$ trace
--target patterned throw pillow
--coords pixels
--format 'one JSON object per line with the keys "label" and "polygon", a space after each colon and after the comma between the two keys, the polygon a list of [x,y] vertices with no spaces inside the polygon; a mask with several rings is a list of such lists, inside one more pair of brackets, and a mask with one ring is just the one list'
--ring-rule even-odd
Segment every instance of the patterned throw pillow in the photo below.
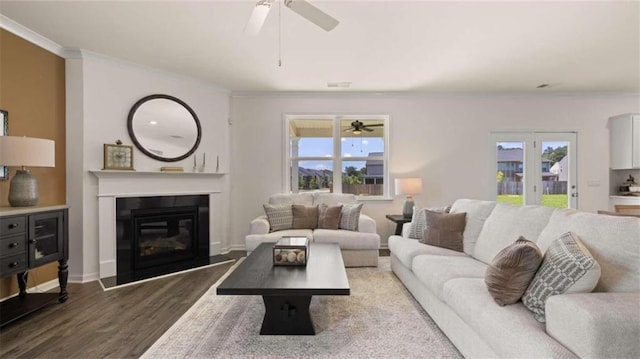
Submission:
{"label": "patterned throw pillow", "polygon": [[599,265],[576,234],[568,232],[552,243],[545,254],[541,265],[522,298],[523,304],[534,313],[534,318],[540,322],[545,322],[545,302],[548,297],[559,294],[578,293],[586,293],[591,292],[599,280],[601,272]]}
{"label": "patterned throw pillow", "polygon": [[342,207],[342,205],[336,206],[329,206],[326,204],[322,203],[319,208],[318,227],[320,229],[328,229],[337,230],[339,226]]}
{"label": "patterned throw pillow", "polygon": [[431,245],[445,248],[461,252],[463,251],[463,234],[466,222],[466,212],[450,214],[425,210],[427,221],[427,226],[424,232],[423,239],[419,242]]}
{"label": "patterned throw pillow", "polygon": [[293,229],[313,229],[317,228],[318,224],[319,210],[318,205],[310,206],[300,205],[292,204],[293,220]]}
{"label": "patterned throw pillow", "polygon": [[434,212],[449,213],[451,206],[445,206],[447,207],[431,208],[425,208],[417,210],[414,208],[412,219],[409,225],[409,230],[408,237],[415,239],[422,240],[424,232],[427,227],[427,220],[425,211],[429,210]]}
{"label": "patterned throw pillow", "polygon": [[292,205],[289,204],[277,205],[264,204],[263,206],[269,222],[270,226],[270,232],[272,232],[289,229],[293,228],[293,220]]}
{"label": "patterned throw pillow", "polygon": [[494,258],[488,267],[485,274],[485,281],[488,291],[497,303],[502,306],[518,302],[529,285],[542,261],[542,254],[537,245],[521,236],[512,244],[501,250]]}
{"label": "patterned throw pillow", "polygon": [[352,231],[358,231],[358,226],[360,214],[363,204],[361,203],[359,204],[343,204],[339,228]]}

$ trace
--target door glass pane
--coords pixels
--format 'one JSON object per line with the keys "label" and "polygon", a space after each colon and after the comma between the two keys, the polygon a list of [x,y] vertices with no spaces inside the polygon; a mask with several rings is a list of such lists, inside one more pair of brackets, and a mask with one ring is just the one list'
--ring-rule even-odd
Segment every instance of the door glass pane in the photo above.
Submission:
{"label": "door glass pane", "polygon": [[37,260],[52,254],[56,254],[58,251],[58,242],[61,238],[58,238],[58,217],[52,217],[50,218],[45,218],[37,219],[35,225],[35,242],[34,259]]}
{"label": "door glass pane", "polygon": [[496,142],[497,171],[496,175],[497,189],[497,201],[519,205],[524,205],[524,200],[523,192],[524,186],[524,172],[525,168],[524,159],[524,142]]}
{"label": "door glass pane", "polygon": [[541,172],[542,178],[542,205],[557,208],[568,208],[568,189],[569,171],[568,142],[562,141],[543,141],[541,146],[542,164]]}
{"label": "door glass pane", "polygon": [[295,160],[291,160],[291,179],[292,193],[296,187],[298,192],[312,191],[317,190],[332,192],[333,184],[333,161],[315,161],[307,160],[303,161]]}

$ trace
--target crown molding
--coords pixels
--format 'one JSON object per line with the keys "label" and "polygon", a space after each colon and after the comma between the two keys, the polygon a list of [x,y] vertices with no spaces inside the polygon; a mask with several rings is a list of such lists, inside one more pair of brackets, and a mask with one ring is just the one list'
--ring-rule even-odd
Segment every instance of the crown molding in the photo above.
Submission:
{"label": "crown molding", "polygon": [[67,52],[65,48],[57,43],[18,23],[4,15],[0,14],[0,28],[12,33],[54,54],[64,58],[67,58]]}

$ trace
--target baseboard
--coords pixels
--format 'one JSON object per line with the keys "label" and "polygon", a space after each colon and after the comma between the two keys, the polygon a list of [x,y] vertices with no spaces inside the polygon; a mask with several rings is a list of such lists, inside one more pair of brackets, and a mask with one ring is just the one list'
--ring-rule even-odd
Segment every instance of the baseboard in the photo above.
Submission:
{"label": "baseboard", "polygon": [[89,273],[91,274],[81,275],[69,275],[68,280],[68,282],[73,283],[86,283],[95,281],[99,279],[99,273]]}

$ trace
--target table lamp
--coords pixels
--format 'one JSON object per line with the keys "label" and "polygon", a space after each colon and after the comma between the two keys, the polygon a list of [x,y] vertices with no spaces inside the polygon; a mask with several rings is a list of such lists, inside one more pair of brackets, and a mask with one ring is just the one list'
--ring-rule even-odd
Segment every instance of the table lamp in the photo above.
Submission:
{"label": "table lamp", "polygon": [[405,218],[411,218],[413,214],[414,201],[413,200],[412,195],[420,194],[422,190],[422,178],[395,178],[395,195],[406,195],[405,201],[404,201],[402,213]]}
{"label": "table lamp", "polygon": [[36,178],[25,167],[55,167],[55,144],[54,140],[36,138],[12,136],[0,136],[0,165],[9,166],[20,166],[20,168],[11,180],[8,199],[11,206],[16,207],[20,207],[35,206],[38,202],[39,192]]}

